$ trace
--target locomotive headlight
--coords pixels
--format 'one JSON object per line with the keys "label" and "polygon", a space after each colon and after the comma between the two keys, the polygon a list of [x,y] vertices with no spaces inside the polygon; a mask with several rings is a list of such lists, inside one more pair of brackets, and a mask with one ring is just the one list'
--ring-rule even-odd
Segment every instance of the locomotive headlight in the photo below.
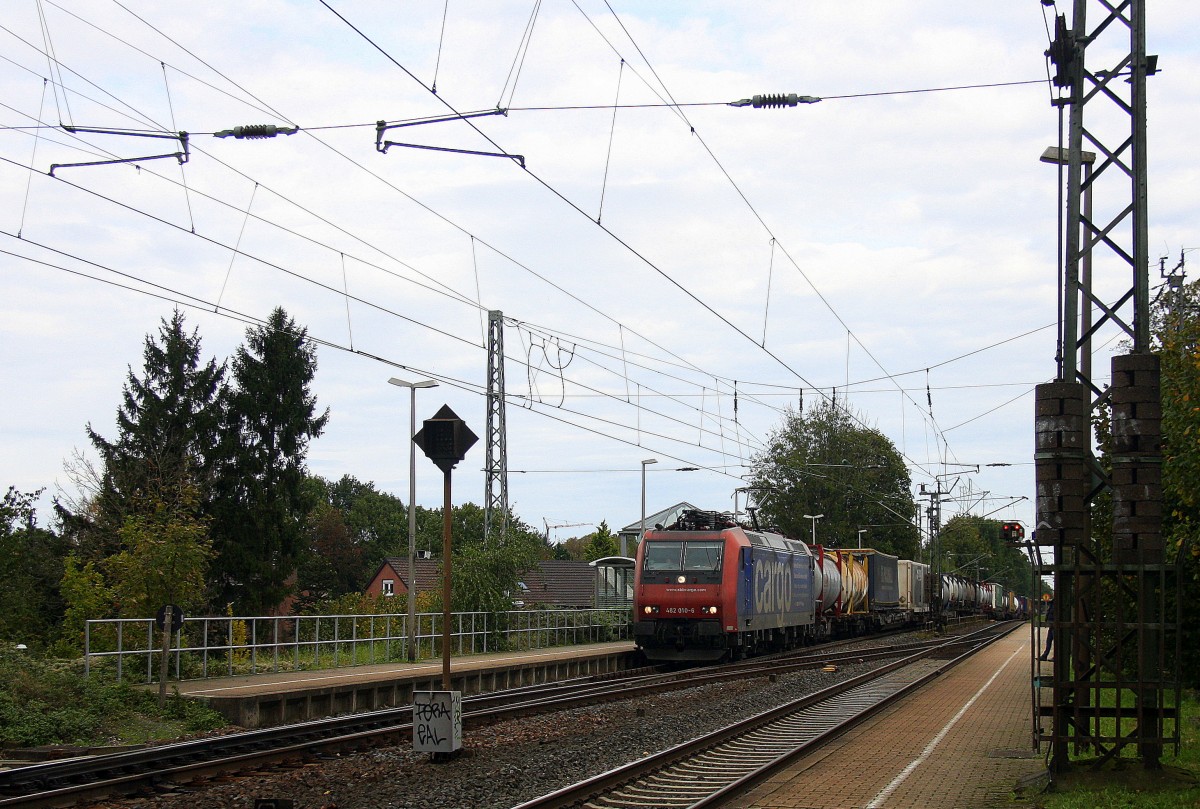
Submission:
{"label": "locomotive headlight", "polygon": [[645,605],[643,609],[644,614],[649,615],[658,613],[659,609],[657,606]]}
{"label": "locomotive headlight", "polygon": [[686,583],[686,576],[681,575],[676,578],[677,583],[682,584]]}
{"label": "locomotive headlight", "polygon": [[719,609],[715,606],[709,606],[703,609],[709,614],[716,615]]}

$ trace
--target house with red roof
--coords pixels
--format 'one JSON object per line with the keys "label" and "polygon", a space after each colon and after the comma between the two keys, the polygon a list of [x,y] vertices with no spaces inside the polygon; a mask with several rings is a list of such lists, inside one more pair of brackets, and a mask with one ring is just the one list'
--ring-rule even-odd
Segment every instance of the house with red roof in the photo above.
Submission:
{"label": "house with red roof", "polygon": [[424,558],[415,559],[414,570],[415,588],[410,586],[407,557],[387,557],[372,577],[364,591],[367,595],[378,596],[406,595],[414,589],[416,593],[439,592],[442,586],[441,564],[439,560]]}

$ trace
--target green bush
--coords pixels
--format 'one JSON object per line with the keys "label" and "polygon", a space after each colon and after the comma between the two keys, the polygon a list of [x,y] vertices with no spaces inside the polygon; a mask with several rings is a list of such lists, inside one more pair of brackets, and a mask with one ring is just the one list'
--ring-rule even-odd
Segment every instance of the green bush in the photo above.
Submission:
{"label": "green bush", "polygon": [[46,661],[26,653],[4,650],[0,654],[0,744],[22,747],[59,744],[98,745],[139,741],[162,735],[171,736],[213,729],[225,724],[219,714],[196,702],[174,695],[160,711],[156,692],[134,688],[126,683],[116,684],[101,682],[99,678],[84,679],[77,664]]}

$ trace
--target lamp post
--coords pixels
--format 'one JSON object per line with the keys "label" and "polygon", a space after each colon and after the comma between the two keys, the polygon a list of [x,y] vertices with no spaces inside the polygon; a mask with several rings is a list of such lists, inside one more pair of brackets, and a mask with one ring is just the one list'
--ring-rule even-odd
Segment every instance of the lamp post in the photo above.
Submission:
{"label": "lamp post", "polygon": [[408,581],[407,608],[408,612],[407,651],[409,662],[416,662],[415,641],[416,637],[415,614],[416,591],[415,572],[415,545],[416,525],[415,502],[415,452],[416,446],[411,437],[416,434],[415,417],[415,398],[417,389],[437,387],[438,383],[432,380],[405,381],[394,377],[389,379],[389,384],[410,389],[410,435],[409,494],[408,519],[409,524],[408,547]]}
{"label": "lamp post", "polygon": [[[1065,301],[1060,297],[1059,306],[1060,377],[1067,355],[1073,356],[1079,350],[1080,366],[1079,370],[1086,383],[1091,381],[1092,269],[1092,250],[1086,250],[1082,256],[1078,284],[1082,288],[1083,308],[1078,310],[1078,303],[1072,300]],[[1095,152],[1080,150],[1080,162],[1083,167],[1083,219],[1088,229],[1092,228],[1092,170],[1098,156]],[[1061,147],[1047,147],[1039,158],[1041,162],[1061,166],[1069,166],[1070,149]],[[1083,334],[1079,347],[1067,344],[1067,335]],[[1073,329],[1076,316],[1080,318],[1078,333]],[[1060,296],[1063,288],[1060,269]],[[1072,290],[1072,296],[1078,295],[1078,290]],[[1072,324],[1066,324],[1069,317]],[[1085,240],[1089,235],[1084,233]]]}
{"label": "lamp post", "polygon": [[[643,537],[646,529],[646,467],[650,464],[658,463],[656,458],[641,460],[641,530],[639,536],[639,544]],[[626,556],[624,547],[621,552]]]}
{"label": "lamp post", "polygon": [[826,515],[822,514],[812,515],[804,514],[803,518],[812,520],[812,545],[816,545],[816,521]]}
{"label": "lamp post", "polygon": [[863,528],[857,530],[858,540],[857,545],[860,550],[863,546],[862,545],[862,535],[867,532],[867,529]]}

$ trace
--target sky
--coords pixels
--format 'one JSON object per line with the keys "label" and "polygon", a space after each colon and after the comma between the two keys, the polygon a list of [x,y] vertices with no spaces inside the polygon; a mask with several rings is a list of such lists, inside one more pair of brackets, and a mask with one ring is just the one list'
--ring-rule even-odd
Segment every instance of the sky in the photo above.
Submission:
{"label": "sky", "polygon": [[[1034,524],[1033,388],[1056,375],[1058,172],[1037,158],[1060,138],[1044,54],[1055,10],[1032,0],[999,3],[570,1],[458,2],[215,0],[199,5],[127,0],[13,0],[0,28],[0,485],[43,493],[43,524],[53,495],[77,491],[66,468],[79,453],[93,457],[85,425],[111,438],[127,372],[141,372],[144,341],[178,305],[201,337],[204,356],[223,361],[280,305],[317,341],[318,369],[312,389],[330,421],[307,455],[311,472],[333,480],[349,474],[408,501],[410,392],[387,384],[390,377],[439,381],[416,395],[418,423],[448,404],[481,439],[453,473],[453,502],[484,503],[488,311],[503,312],[509,505],[521,519],[558,540],[639,520],[644,472],[648,513],[681,502],[730,511],[753,461],[789,408],[831,399],[892,440],[907,462],[915,487],[951,489],[942,520],[960,512]],[[1160,57],[1148,94],[1151,263],[1200,245],[1194,134],[1200,127],[1200,6],[1181,0],[1148,3],[1148,51]],[[441,506],[440,471],[418,454],[417,504]],[[216,137],[213,133],[258,123],[300,128],[269,140]],[[822,99],[771,110],[728,103],[775,92]],[[1098,335],[1098,353],[1122,351],[1116,335]],[[413,146],[377,147],[377,120],[393,124],[381,139]],[[187,131],[188,162],[175,159]]]}

